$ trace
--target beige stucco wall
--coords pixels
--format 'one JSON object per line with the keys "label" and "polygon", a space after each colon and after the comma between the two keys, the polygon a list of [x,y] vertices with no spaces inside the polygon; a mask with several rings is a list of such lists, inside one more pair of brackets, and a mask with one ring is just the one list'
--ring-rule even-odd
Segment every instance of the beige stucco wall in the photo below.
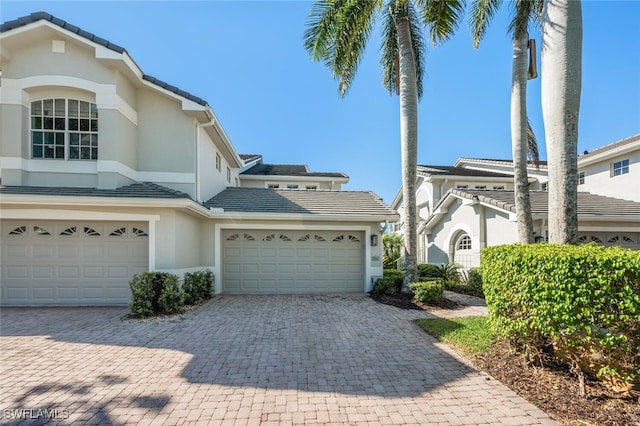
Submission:
{"label": "beige stucco wall", "polygon": [[[578,190],[582,192],[589,192],[596,194],[612,197],[636,201],[640,201],[640,149],[633,152],[622,155],[585,166],[579,168],[579,172],[585,172],[585,183],[578,186]],[[612,164],[616,162],[629,159],[629,173],[616,176],[612,176]]]}
{"label": "beige stucco wall", "polygon": [[486,234],[486,246],[490,246],[516,243],[518,239],[517,228],[517,223],[514,221],[510,221],[507,214],[493,209],[485,208]]}
{"label": "beige stucco wall", "polygon": [[[215,135],[217,140],[215,141],[204,128],[198,128],[199,140],[199,151],[198,176],[200,187],[200,201],[206,201],[223,190],[228,186],[235,186],[226,181],[226,162],[216,145],[222,143],[219,136]],[[221,161],[220,171],[216,169],[216,154],[220,155]]]}

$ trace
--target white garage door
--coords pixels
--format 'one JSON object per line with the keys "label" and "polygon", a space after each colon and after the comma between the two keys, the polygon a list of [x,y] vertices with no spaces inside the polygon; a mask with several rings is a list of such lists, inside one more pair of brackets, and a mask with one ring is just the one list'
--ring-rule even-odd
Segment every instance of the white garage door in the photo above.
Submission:
{"label": "white garage door", "polygon": [[589,243],[593,242],[599,245],[610,246],[618,246],[631,249],[640,250],[640,233],[636,232],[579,232],[579,244]]}
{"label": "white garage door", "polygon": [[222,234],[223,254],[223,292],[252,294],[265,293],[297,294],[306,293],[364,292],[364,233],[359,232],[285,231],[224,230]]}
{"label": "white garage door", "polygon": [[2,272],[1,301],[4,306],[61,305],[116,305],[129,303],[131,295],[128,283],[133,274],[148,271],[148,231],[146,223],[33,221],[4,220],[1,224],[2,235],[1,250]]}

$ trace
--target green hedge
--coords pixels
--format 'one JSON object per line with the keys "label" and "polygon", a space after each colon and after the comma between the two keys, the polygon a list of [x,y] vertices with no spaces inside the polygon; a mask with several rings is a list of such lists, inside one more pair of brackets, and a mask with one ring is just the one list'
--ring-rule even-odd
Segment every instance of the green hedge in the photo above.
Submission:
{"label": "green hedge", "polygon": [[577,246],[544,244],[528,245],[491,246],[482,251],[482,279],[491,321],[498,331],[530,354],[541,353],[551,345],[556,356],[587,372],[594,373],[612,383],[630,384],[640,378],[640,252],[614,247],[608,248],[592,245]]}
{"label": "green hedge", "polygon": [[409,285],[409,289],[414,293],[414,299],[419,302],[426,303],[435,303],[442,299],[444,291],[444,285],[441,279],[429,280],[431,281],[419,282],[413,283]]}
{"label": "green hedge", "polygon": [[175,313],[182,305],[182,292],[178,285],[179,277],[173,274],[162,272],[145,272],[140,274],[136,274],[129,283],[130,288],[132,292],[132,299],[129,305],[131,310],[132,315],[141,317],[164,313]]}
{"label": "green hedge", "polygon": [[214,277],[213,272],[207,269],[207,270],[198,271],[184,274],[184,281],[182,286],[185,296],[184,303],[188,305],[198,304],[204,300],[210,298],[212,294],[212,290],[214,282]]}

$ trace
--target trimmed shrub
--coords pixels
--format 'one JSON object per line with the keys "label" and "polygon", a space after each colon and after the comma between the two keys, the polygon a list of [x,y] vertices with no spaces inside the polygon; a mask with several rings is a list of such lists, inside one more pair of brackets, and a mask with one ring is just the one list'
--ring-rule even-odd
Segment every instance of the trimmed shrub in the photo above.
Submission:
{"label": "trimmed shrub", "polygon": [[404,273],[396,269],[385,269],[383,272],[383,279],[387,279],[393,282],[396,289],[396,293],[402,292],[402,288],[404,277]]}
{"label": "trimmed shrub", "polygon": [[188,305],[198,304],[204,300],[210,298],[212,294],[212,289],[214,282],[214,277],[213,272],[207,269],[190,273],[188,272],[184,274],[184,281],[182,287],[184,294],[184,303]]}
{"label": "trimmed shrub", "polygon": [[170,314],[174,314],[179,312],[183,306],[184,298],[184,294],[179,284],[179,279],[177,275],[169,274],[164,278],[163,288],[158,301],[160,310],[159,313]]}
{"label": "trimmed shrub", "polygon": [[438,265],[430,264],[421,264],[417,266],[418,270],[419,277],[422,279],[427,278],[437,278],[441,277],[440,271]]}
{"label": "trimmed shrub", "polygon": [[132,292],[132,299],[129,305],[132,315],[142,317],[162,313],[170,313],[164,310],[168,307],[173,312],[173,306],[172,301],[177,297],[173,294],[169,295],[163,295],[166,291],[175,293],[174,284],[177,286],[178,280],[178,276],[164,272],[143,272],[145,273],[135,275],[129,283],[130,288]]}
{"label": "trimmed shrub", "polygon": [[442,280],[437,279],[423,282],[419,282],[413,283],[409,285],[409,289],[414,293],[414,299],[419,302],[426,303],[435,303],[442,299],[444,291],[444,286]]}
{"label": "trimmed shrub", "polygon": [[640,366],[640,251],[611,247],[607,248],[593,245],[578,246],[546,244],[517,245],[488,247],[482,251],[482,281],[492,324],[517,347],[535,356],[552,348],[557,359],[568,363],[576,370],[595,374],[616,388],[630,390],[634,385],[639,390]]}
{"label": "trimmed shrub", "polygon": [[384,277],[377,280],[374,284],[372,291],[373,294],[380,295],[396,295],[399,291],[396,284],[397,280],[393,277]]}

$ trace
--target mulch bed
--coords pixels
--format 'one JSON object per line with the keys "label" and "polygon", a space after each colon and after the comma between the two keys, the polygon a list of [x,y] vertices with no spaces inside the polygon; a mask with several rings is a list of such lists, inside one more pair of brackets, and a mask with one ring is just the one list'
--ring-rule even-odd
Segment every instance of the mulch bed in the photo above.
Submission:
{"label": "mulch bed", "polygon": [[[474,365],[499,380],[519,395],[549,414],[552,418],[564,425],[640,426],[640,400],[629,396],[624,396],[610,391],[594,377],[585,377],[586,397],[578,397],[578,380],[568,369],[560,365],[549,364],[541,367],[533,365],[522,356],[513,352],[507,342],[499,342],[492,352],[471,358]],[[405,309],[431,310],[446,309],[459,309],[464,306],[446,299],[437,305],[426,305],[413,302],[410,295],[396,296],[371,296],[375,301]]]}

